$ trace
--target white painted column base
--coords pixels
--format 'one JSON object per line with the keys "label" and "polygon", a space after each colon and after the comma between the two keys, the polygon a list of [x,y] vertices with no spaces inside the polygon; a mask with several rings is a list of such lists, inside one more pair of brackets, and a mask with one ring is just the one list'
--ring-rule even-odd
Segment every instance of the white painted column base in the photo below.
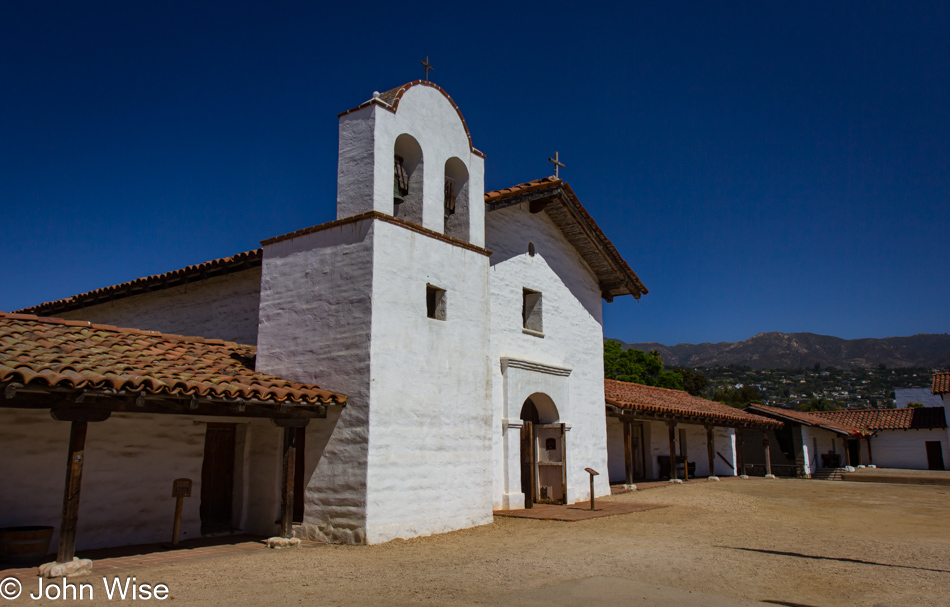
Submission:
{"label": "white painted column base", "polygon": [[91,574],[93,567],[93,561],[89,559],[81,559],[74,557],[72,561],[64,563],[54,562],[45,563],[38,568],[38,573],[39,577],[50,579],[55,578],[76,577]]}
{"label": "white painted column base", "polygon": [[718,476],[709,476],[707,479],[707,481],[715,482],[719,482],[720,480]]}
{"label": "white painted column base", "polygon": [[777,477],[773,474],[768,474],[763,478],[770,479],[776,479]]}
{"label": "white painted column base", "polygon": [[515,510],[524,509],[525,505],[525,498],[524,493],[505,493],[502,497],[502,510]]}

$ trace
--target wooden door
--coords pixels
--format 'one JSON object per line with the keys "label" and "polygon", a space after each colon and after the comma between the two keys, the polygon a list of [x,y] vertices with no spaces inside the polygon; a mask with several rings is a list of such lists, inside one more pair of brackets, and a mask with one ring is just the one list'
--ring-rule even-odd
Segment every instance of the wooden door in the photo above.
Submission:
{"label": "wooden door", "polygon": [[631,467],[634,480],[645,479],[645,464],[643,434],[643,423],[632,423],[630,437],[631,445]]}
{"label": "wooden door", "polygon": [[925,444],[928,463],[928,469],[933,470],[944,470],[943,451],[941,441],[926,441]]}
{"label": "wooden door", "polygon": [[535,470],[536,485],[535,490],[535,499],[537,503],[562,504],[567,504],[566,489],[566,455],[565,424],[535,424],[534,429],[535,436],[534,449],[536,455]]}
{"label": "wooden door", "polygon": [[534,424],[530,421],[525,421],[521,431],[521,486],[525,501],[525,508],[530,509],[535,502],[536,470],[536,460],[534,446]]}
{"label": "wooden door", "polygon": [[236,428],[236,424],[220,423],[207,423],[204,456],[202,469],[200,507],[201,535],[231,532]]}
{"label": "wooden door", "polygon": [[305,456],[306,448],[306,427],[296,428],[295,445],[294,490],[294,499],[292,519],[294,523],[302,523],[304,514],[305,504],[304,498],[306,487],[306,460]]}

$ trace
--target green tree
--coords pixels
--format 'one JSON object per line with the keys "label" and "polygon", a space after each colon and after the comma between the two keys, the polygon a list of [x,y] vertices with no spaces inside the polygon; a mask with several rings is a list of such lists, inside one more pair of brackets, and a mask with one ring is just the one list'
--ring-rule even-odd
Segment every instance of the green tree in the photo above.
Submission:
{"label": "green tree", "polygon": [[822,397],[818,397],[810,400],[809,402],[800,404],[798,407],[799,410],[807,412],[814,411],[837,411],[842,409],[834,403]]}
{"label": "green tree", "polygon": [[924,407],[923,403],[919,402],[908,402],[907,405],[908,408],[922,408]]}
{"label": "green tree", "polygon": [[633,349],[623,350],[620,344],[614,341],[606,341],[604,345],[604,366],[606,378],[629,382],[674,389],[683,389],[683,376],[678,373],[664,369],[661,355],[655,350],[648,353]]}
{"label": "green tree", "polygon": [[740,389],[728,385],[716,388],[713,392],[712,400],[735,407],[740,408],[752,403],[756,403],[761,404],[762,400],[761,392],[751,385],[743,385]]}
{"label": "green tree", "polygon": [[681,375],[683,379],[683,389],[693,396],[700,396],[705,392],[708,384],[705,374],[686,368],[677,367],[672,369],[672,371]]}

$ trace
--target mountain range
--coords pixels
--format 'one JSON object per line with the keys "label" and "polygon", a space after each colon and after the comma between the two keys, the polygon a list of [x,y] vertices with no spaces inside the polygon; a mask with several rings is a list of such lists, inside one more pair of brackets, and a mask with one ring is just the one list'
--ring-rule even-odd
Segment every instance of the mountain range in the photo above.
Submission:
{"label": "mountain range", "polygon": [[824,367],[831,366],[845,369],[853,367],[876,367],[882,364],[892,367],[920,367],[942,369],[950,367],[950,334],[921,334],[904,337],[846,339],[810,333],[765,332],[740,342],[664,345],[654,342],[628,344],[620,341],[624,349],[632,348],[647,351],[656,350],[660,352],[667,367],[718,367],[733,364],[765,369],[782,369],[814,366],[817,362]]}

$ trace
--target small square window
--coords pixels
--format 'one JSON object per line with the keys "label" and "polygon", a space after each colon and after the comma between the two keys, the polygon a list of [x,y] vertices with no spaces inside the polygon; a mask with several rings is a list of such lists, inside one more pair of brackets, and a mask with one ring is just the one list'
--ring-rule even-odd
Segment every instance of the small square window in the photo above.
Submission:
{"label": "small square window", "polygon": [[523,289],[523,328],[527,330],[539,333],[543,332],[542,317],[542,293],[527,289]]}
{"label": "small square window", "polygon": [[443,321],[446,320],[446,291],[432,285],[427,285],[426,292],[427,317]]}

